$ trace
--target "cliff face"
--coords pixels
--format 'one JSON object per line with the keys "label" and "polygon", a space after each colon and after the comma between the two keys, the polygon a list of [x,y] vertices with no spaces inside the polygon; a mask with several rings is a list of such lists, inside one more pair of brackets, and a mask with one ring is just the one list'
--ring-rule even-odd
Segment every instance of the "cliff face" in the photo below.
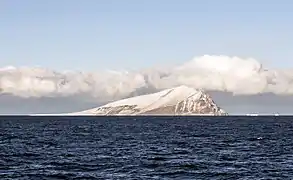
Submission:
{"label": "cliff face", "polygon": [[224,115],[227,113],[226,112],[217,106],[211,98],[210,96],[201,92],[201,94],[199,98],[195,96],[191,96],[184,100],[180,101],[175,105],[171,105],[163,107],[160,107],[146,112],[143,114],[156,114],[185,115],[196,115],[201,114],[201,115],[205,114],[210,115]]}
{"label": "cliff face", "polygon": [[215,103],[209,95],[203,91],[191,88],[184,86],[180,86],[175,88],[164,90],[156,93],[140,96],[138,96],[113,102],[100,107],[76,113],[74,114],[89,115],[227,115],[227,113],[215,104]]}

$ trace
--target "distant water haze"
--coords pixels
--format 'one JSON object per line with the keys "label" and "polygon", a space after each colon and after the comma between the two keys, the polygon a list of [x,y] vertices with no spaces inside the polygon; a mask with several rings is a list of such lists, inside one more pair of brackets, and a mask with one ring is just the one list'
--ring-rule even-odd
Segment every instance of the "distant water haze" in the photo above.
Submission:
{"label": "distant water haze", "polygon": [[[105,104],[109,102],[101,102],[97,100],[83,97],[85,96],[78,96],[62,97],[58,98],[54,97],[30,98],[24,98],[8,95],[0,95],[0,114],[19,114],[48,113],[61,113],[74,112],[88,109],[100,106]],[[273,114],[277,113],[287,115],[293,114],[293,97],[289,95],[279,96],[270,93],[266,94],[252,95],[242,95],[234,96],[230,93],[222,92],[209,92],[216,104],[217,104],[231,115],[245,114],[252,113],[269,114]]]}
{"label": "distant water haze", "polygon": [[59,113],[72,112],[95,107],[105,104],[101,102],[90,101],[84,99],[86,98],[82,97],[77,97],[73,96],[69,97],[49,98],[51,97],[31,98],[23,98],[15,96],[7,95],[1,95],[0,98],[0,114],[37,114],[41,113],[45,114],[50,113]]}
{"label": "distant water haze", "polygon": [[277,95],[270,93],[259,94],[253,95],[237,95],[233,96],[232,93],[220,92],[209,92],[215,102],[221,107],[225,110],[231,115],[246,114],[252,113],[263,114],[272,114],[293,115],[293,96],[289,95]]}

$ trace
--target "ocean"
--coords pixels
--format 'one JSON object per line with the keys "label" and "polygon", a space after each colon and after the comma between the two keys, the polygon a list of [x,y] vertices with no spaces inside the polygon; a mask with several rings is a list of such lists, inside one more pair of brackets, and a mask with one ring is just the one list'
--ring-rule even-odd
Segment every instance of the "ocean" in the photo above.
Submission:
{"label": "ocean", "polygon": [[235,116],[227,117],[49,117],[1,116],[0,121],[0,179],[34,180],[81,179],[213,179],[293,179],[293,117],[288,116],[270,117],[240,117]]}

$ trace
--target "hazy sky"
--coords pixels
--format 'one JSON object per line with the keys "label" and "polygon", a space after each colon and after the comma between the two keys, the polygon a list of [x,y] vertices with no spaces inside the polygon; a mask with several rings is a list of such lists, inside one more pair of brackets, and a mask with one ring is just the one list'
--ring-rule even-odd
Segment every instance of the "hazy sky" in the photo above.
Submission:
{"label": "hazy sky", "polygon": [[293,1],[286,0],[173,0],[0,0],[0,66],[14,65],[12,66],[41,66],[59,70],[68,69],[90,70],[107,69],[133,69],[169,63],[173,64],[182,63],[190,60],[194,56],[200,56],[204,54],[240,56],[244,58],[252,56],[267,66],[282,67],[293,66]]}

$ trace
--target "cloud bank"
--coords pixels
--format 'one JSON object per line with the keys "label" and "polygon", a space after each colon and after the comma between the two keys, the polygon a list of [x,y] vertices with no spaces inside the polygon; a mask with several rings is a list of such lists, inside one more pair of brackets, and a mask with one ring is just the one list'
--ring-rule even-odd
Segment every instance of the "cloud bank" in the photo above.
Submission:
{"label": "cloud bank", "polygon": [[273,93],[279,95],[287,95],[293,93],[293,73],[288,70],[267,69],[260,63],[256,60],[251,58],[245,59],[237,57],[203,55],[183,64],[164,69],[146,69],[134,71],[111,71],[89,72],[75,72],[73,71],[59,72],[43,68],[19,67],[7,67],[0,69],[0,93],[23,97],[65,97],[77,95],[81,95],[101,101],[117,100],[121,98],[153,92],[180,85],[187,85],[196,88],[226,92],[231,92],[236,95],[242,94],[249,95],[264,93]]}

